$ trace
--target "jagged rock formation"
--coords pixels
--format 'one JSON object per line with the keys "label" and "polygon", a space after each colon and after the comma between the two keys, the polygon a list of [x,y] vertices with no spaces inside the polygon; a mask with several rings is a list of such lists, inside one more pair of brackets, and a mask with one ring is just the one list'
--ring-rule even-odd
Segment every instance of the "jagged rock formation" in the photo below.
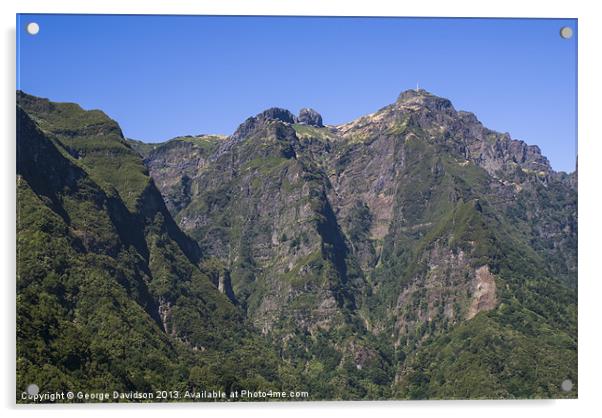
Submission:
{"label": "jagged rock formation", "polygon": [[237,140],[243,139],[250,134],[256,129],[269,121],[279,121],[292,124],[296,122],[296,118],[289,110],[278,108],[270,108],[255,116],[249,118],[242,124],[238,128],[230,138]]}
{"label": "jagged rock formation", "polygon": [[299,124],[303,124],[318,127],[323,127],[322,116],[318,112],[313,109],[309,108],[302,108],[299,113],[297,120]]}

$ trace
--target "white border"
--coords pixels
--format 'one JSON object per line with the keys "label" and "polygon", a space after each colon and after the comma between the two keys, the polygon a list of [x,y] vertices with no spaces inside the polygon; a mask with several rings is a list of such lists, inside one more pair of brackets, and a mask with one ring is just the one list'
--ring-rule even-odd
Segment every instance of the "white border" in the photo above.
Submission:
{"label": "white border", "polygon": [[[0,196],[2,203],[0,255],[4,272],[2,279],[2,324],[0,402],[7,416],[81,417],[83,411],[90,416],[124,416],[141,413],[149,417],[164,417],[168,410],[187,416],[224,415],[304,417],[308,414],[322,416],[343,414],[350,417],[363,417],[367,415],[392,416],[501,417],[531,415],[557,417],[590,416],[600,407],[597,402],[601,373],[599,349],[602,345],[599,320],[602,289],[597,260],[602,236],[600,207],[602,178],[598,161],[602,156],[599,120],[602,114],[600,80],[602,73],[599,42],[602,38],[602,18],[593,1],[542,1],[508,0],[495,2],[463,0],[386,1],[382,0],[189,0],[99,0],[92,2],[61,0],[46,1],[38,0],[4,0],[0,2],[2,29],[2,67],[0,111],[2,126],[0,177]],[[364,402],[342,402],[269,404],[103,405],[99,406],[87,405],[80,408],[62,406],[14,407],[15,303],[15,108],[15,16],[16,12],[27,13],[187,14],[256,15],[437,16],[458,17],[550,17],[579,19],[579,277],[579,400],[556,401]]]}

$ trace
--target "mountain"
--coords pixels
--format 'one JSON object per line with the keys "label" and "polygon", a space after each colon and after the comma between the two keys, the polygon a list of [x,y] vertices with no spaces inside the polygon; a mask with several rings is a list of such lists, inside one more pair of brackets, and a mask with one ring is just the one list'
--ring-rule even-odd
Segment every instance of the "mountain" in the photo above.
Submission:
{"label": "mountain", "polygon": [[[279,381],[277,356],[245,326],[243,315],[214,282],[221,272],[216,266],[200,265],[201,255],[198,245],[181,231],[169,213],[159,192],[137,153],[126,143],[117,124],[99,111],[84,111],[77,105],[55,103],[17,92],[17,121],[17,397],[30,382],[47,391],[131,391],[177,390],[199,388],[210,390],[246,386],[257,388]],[[238,364],[239,356],[263,356],[257,364]]]}
{"label": "mountain", "polygon": [[[556,173],[537,147],[485,128],[472,113],[455,110],[451,102],[420,89],[403,92],[393,104],[339,127],[325,125],[319,112],[304,108],[297,117],[286,109],[272,108],[245,120],[231,136],[206,135],[184,136],[157,145],[124,139],[118,126],[102,113],[19,94],[19,188],[19,262],[18,296],[23,318],[31,317],[39,302],[24,295],[44,293],[61,312],[24,333],[17,343],[53,347],[44,334],[49,327],[62,333],[71,328],[97,336],[95,329],[79,317],[87,278],[97,275],[124,295],[119,301],[140,311],[135,327],[176,348],[155,347],[184,374],[207,376],[214,386],[234,384],[223,376],[233,373],[241,383],[308,390],[312,399],[540,398],[577,396],[577,174]],[[264,357],[246,356],[242,370],[225,372],[202,357],[265,349]],[[32,359],[22,349],[24,382],[33,379],[44,358]],[[51,256],[53,243],[65,242],[59,250],[68,261],[59,266],[31,261]],[[87,312],[102,324],[104,317],[125,321],[112,302],[105,308]],[[53,356],[63,375],[89,373],[89,362],[70,369]],[[102,259],[105,264],[78,262],[95,273],[78,276],[73,267],[78,259]],[[46,211],[56,227],[50,228],[25,214],[34,211]],[[107,358],[88,352],[86,360],[104,366]],[[70,283],[68,292],[43,285],[50,275],[58,287]],[[562,391],[559,384],[569,378],[575,385],[571,392]],[[53,151],[34,152],[28,142],[36,142]],[[203,361],[202,373],[192,373],[198,362]],[[182,387],[189,385],[185,378],[173,378]],[[106,334],[103,341],[109,345],[115,336]],[[148,367],[140,363],[129,370]]]}

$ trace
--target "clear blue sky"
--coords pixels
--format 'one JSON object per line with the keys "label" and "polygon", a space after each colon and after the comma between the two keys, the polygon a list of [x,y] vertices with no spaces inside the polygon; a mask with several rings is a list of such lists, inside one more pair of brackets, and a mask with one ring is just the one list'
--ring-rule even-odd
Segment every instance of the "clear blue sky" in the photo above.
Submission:
{"label": "clear blue sky", "polygon": [[[577,20],[370,18],[132,16],[60,15],[19,15],[17,19],[18,64],[17,87],[28,93],[60,101],[76,102],[88,109],[99,108],[119,122],[126,136],[150,142],[161,141],[178,135],[208,133],[230,134],[246,118],[272,106],[288,108],[295,113],[302,107],[312,107],[319,111],[327,124],[343,123],[392,103],[401,91],[419,86],[433,93],[450,99],[457,109],[472,111],[488,127],[540,146],[556,170],[573,171],[576,157],[576,74]],[[30,21],[39,22],[41,30],[37,36],[26,35],[25,26]],[[575,35],[570,41],[560,38],[559,29],[565,25],[573,28]]]}

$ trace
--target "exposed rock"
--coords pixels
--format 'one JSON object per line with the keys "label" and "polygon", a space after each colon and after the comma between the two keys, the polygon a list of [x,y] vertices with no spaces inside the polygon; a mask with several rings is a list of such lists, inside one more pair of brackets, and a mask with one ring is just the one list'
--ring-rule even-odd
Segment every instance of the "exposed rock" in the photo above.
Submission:
{"label": "exposed rock", "polygon": [[470,272],[470,261],[468,255],[461,251],[456,254],[445,247],[444,243],[438,241],[424,257],[427,267],[426,271],[413,277],[411,283],[399,294],[396,307],[397,319],[395,326],[397,334],[400,338],[415,333],[418,328],[434,323],[442,323],[455,324],[464,318],[466,312],[464,307],[467,303],[467,295],[471,287],[471,281],[466,279]]}
{"label": "exposed rock", "polygon": [[209,162],[209,158],[219,146],[225,142],[225,137],[210,135],[203,135],[194,137],[178,137],[157,146],[146,154],[145,162],[157,186],[162,192],[166,205],[172,214],[176,213],[189,204],[190,199],[192,179],[199,175]]}
{"label": "exposed rock", "polygon": [[403,92],[398,96],[397,103],[406,106],[410,106],[415,105],[424,106],[429,109],[435,111],[440,111],[450,109],[454,110],[451,101],[447,99],[436,96],[423,89],[417,89],[415,90],[411,89]]}
{"label": "exposed rock", "polygon": [[472,319],[477,313],[494,309],[497,303],[496,298],[496,288],[495,277],[490,272],[488,264],[477,268],[475,272],[475,278],[473,283],[472,296],[472,300],[467,313],[467,319]]}
{"label": "exposed rock", "polygon": [[323,127],[322,116],[318,112],[313,109],[309,108],[302,108],[299,113],[298,119],[298,123],[313,126],[319,127]]}
{"label": "exposed rock", "polygon": [[176,335],[176,331],[172,324],[170,324],[170,319],[172,311],[172,307],[171,302],[167,301],[161,297],[158,304],[158,311],[164,331],[168,334],[172,335]]}
{"label": "exposed rock", "polygon": [[264,125],[268,121],[279,121],[291,124],[296,123],[297,119],[291,112],[285,109],[274,107],[266,110],[253,117],[248,118],[245,122],[240,125],[231,137],[232,139],[239,140],[244,138],[259,127]]}
{"label": "exposed rock", "polygon": [[232,288],[230,272],[226,269],[223,269],[217,273],[217,280],[213,282],[221,293],[226,295],[232,302],[236,304],[237,302],[235,295]]}
{"label": "exposed rock", "polygon": [[274,107],[275,108],[270,108],[264,111],[257,116],[258,119],[271,120],[277,120],[288,123],[295,123],[296,119],[294,115],[289,111],[285,109]]}

